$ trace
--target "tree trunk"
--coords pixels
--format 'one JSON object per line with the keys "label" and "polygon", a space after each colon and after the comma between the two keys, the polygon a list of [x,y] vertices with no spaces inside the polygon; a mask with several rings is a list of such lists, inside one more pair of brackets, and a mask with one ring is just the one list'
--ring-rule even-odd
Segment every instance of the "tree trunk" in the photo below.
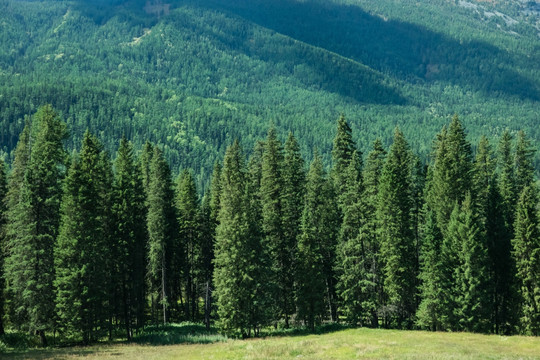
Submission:
{"label": "tree trunk", "polygon": [[163,315],[163,322],[165,326],[168,322],[167,305],[166,282],[166,278],[165,257],[163,253],[162,268],[162,295]]}
{"label": "tree trunk", "polygon": [[40,338],[41,346],[43,347],[47,347],[48,345],[44,330],[40,330],[39,329],[38,334]]}

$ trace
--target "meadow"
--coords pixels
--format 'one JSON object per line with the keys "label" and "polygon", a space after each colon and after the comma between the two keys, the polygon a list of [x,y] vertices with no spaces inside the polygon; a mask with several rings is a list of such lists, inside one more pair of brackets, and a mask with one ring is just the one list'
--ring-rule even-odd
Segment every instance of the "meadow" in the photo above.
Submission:
{"label": "meadow", "polygon": [[467,333],[450,333],[373,329],[324,329],[318,334],[307,334],[301,330],[263,338],[243,340],[228,339],[212,332],[208,333],[196,325],[177,325],[161,329],[153,329],[138,337],[131,343],[106,343],[85,347],[53,347],[46,349],[7,349],[0,355],[0,359],[131,359],[135,360],[182,359],[421,359],[540,359],[540,339],[536,337],[484,335]]}

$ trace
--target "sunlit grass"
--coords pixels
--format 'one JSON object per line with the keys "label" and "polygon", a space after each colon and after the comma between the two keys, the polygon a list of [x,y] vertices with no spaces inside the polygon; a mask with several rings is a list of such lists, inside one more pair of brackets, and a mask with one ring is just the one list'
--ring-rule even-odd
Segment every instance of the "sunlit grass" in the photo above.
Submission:
{"label": "sunlit grass", "polygon": [[[204,328],[196,325],[183,324],[161,328],[149,329],[136,340],[137,343],[123,344],[97,345],[86,347],[21,351],[12,351],[0,357],[12,359],[120,359],[146,360],[171,359],[540,359],[540,338],[516,336],[510,337],[461,333],[433,333],[429,332],[368,329],[345,329],[327,333],[304,335],[294,332],[286,336],[267,337],[262,339],[236,340],[209,333],[204,333]],[[199,333],[189,340],[189,327]]]}

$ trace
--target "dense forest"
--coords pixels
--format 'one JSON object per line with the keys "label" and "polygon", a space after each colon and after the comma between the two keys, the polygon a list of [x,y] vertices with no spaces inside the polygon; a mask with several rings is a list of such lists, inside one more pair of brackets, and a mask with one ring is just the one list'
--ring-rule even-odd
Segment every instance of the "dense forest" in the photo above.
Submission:
{"label": "dense forest", "polygon": [[222,157],[234,138],[239,138],[248,156],[258,139],[264,137],[270,119],[279,133],[293,132],[301,141],[301,152],[306,161],[312,161],[312,147],[318,147],[326,170],[330,164],[332,143],[330,138],[336,114],[346,113],[359,149],[366,154],[377,137],[386,148],[393,142],[390,129],[398,125],[423,162],[429,156],[432,137],[458,112],[475,144],[483,134],[498,140],[507,128],[514,135],[521,129],[526,131],[536,149],[539,139],[540,75],[539,18],[533,3],[517,1],[477,2],[434,0],[407,1],[395,0],[275,0],[174,0],[148,3],[163,3],[163,11],[154,13],[145,0],[67,0],[1,0],[0,7],[0,155],[7,164],[13,162],[15,148],[27,114],[35,113],[40,105],[50,103],[57,109],[72,131],[65,147],[79,148],[87,127],[111,154],[116,151],[118,138],[125,136],[138,151],[148,140],[160,147],[175,176],[181,168],[191,168],[199,191],[208,188],[214,162]]}
{"label": "dense forest", "polygon": [[224,335],[254,337],[265,327],[308,327],[327,322],[344,322],[353,326],[540,335],[540,229],[538,187],[533,168],[534,148],[525,133],[505,131],[497,142],[483,136],[474,147],[457,115],[439,131],[432,144],[429,163],[423,164],[399,128],[395,128],[390,147],[375,139],[367,156],[360,152],[346,117],[339,117],[332,144],[330,171],[326,171],[320,152],[315,148],[309,166],[303,158],[299,142],[291,132],[285,138],[270,124],[265,140],[257,140],[248,159],[238,141],[234,141],[214,167],[210,185],[200,197],[191,168],[185,168],[174,178],[160,146],[147,142],[137,156],[131,142],[121,138],[113,160],[97,137],[86,130],[78,151],[66,151],[69,135],[67,125],[49,104],[28,118],[17,143],[10,171],[0,162],[0,231],[2,270],[0,332],[9,328],[36,334],[44,346],[52,332],[69,341],[86,344],[106,338],[131,337],[147,325],[187,320],[216,325]]}

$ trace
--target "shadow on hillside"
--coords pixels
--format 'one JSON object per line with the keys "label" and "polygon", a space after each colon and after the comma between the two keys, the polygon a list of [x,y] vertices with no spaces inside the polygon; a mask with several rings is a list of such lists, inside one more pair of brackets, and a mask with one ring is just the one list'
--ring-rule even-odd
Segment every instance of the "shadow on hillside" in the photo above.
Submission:
{"label": "shadow on hillside", "polygon": [[484,42],[461,42],[417,25],[387,19],[369,14],[357,6],[339,5],[321,1],[265,0],[206,0],[199,2],[211,7],[217,7],[260,25],[314,46],[320,47],[360,62],[380,71],[389,72],[406,81],[429,81],[438,80],[458,85],[465,86],[494,95],[499,93],[534,100],[540,100],[540,90],[538,84],[510,69],[512,65],[519,61],[505,51]]}

